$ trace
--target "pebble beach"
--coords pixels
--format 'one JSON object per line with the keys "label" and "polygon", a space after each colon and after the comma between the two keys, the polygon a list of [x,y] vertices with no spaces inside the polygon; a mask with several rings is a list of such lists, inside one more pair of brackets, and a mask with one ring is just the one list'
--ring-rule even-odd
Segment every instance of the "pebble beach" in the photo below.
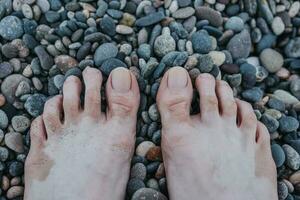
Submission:
{"label": "pebble beach", "polygon": [[[63,84],[67,77],[72,75],[81,78],[82,71],[88,66],[100,69],[105,80],[113,69],[120,67],[128,68],[137,78],[141,94],[138,118],[135,153],[132,162],[130,178],[127,187],[126,200],[152,200],[154,195],[158,200],[168,200],[167,183],[160,146],[161,132],[160,118],[155,99],[162,75],[171,67],[180,66],[186,69],[193,81],[200,73],[211,73],[215,78],[227,81],[232,88],[236,97],[251,103],[257,117],[267,128],[271,137],[270,145],[277,170],[279,200],[300,200],[300,133],[299,129],[300,107],[300,1],[292,0],[109,0],[0,0],[0,200],[22,200],[24,191],[24,163],[30,147],[29,129],[33,119],[43,113],[43,108],[46,101],[54,95],[61,94]],[[199,112],[199,98],[195,93],[192,104],[191,115]],[[102,108],[105,112],[105,96],[103,95]]]}

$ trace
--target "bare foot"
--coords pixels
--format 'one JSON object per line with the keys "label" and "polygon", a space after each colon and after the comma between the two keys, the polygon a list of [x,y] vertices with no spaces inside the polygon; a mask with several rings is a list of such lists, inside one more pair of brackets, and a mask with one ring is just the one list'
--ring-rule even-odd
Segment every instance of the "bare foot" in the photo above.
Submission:
{"label": "bare foot", "polygon": [[239,100],[235,100],[231,89],[225,81],[216,81],[210,74],[202,74],[196,80],[196,85],[200,98],[200,114],[193,116],[189,114],[192,96],[192,84],[187,72],[183,68],[175,67],[168,71],[162,79],[157,98],[158,105],[162,119],[162,147],[170,199],[175,200],[191,199],[222,200],[273,200],[277,199],[276,168],[272,159],[269,141],[269,134],[265,126],[258,122],[250,104]]}
{"label": "bare foot", "polygon": [[68,78],[64,84],[63,91],[63,96],[55,96],[46,103],[43,115],[39,117],[32,123],[31,132],[31,149],[26,161],[25,172],[25,200],[77,200],[94,200],[98,199],[107,200],[111,200],[124,199],[126,186],[128,179],[130,168],[130,161],[134,150],[135,136],[136,118],[139,102],[139,91],[136,79],[127,69],[122,68],[118,68],[114,70],[108,79],[106,86],[106,93],[108,105],[107,114],[101,113],[100,108],[101,103],[100,91],[102,79],[100,71],[92,68],[87,68],[83,73],[85,88],[85,95],[84,108],[80,104],[81,82],[77,77],[72,76]]}

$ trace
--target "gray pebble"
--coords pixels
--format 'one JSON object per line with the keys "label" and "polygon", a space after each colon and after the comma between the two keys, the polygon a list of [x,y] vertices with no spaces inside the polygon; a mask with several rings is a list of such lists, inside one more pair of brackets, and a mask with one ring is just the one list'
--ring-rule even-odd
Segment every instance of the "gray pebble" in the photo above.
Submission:
{"label": "gray pebble", "polygon": [[112,43],[105,43],[101,45],[100,45],[97,49],[94,56],[95,65],[97,66],[101,66],[102,63],[106,60],[110,58],[112,58],[116,56],[118,52],[118,48]]}
{"label": "gray pebble", "polygon": [[4,18],[0,21],[0,34],[4,39],[11,40],[21,37],[24,32],[23,28],[23,24],[21,20],[18,17],[14,16],[8,16]]}
{"label": "gray pebble", "polygon": [[34,117],[36,117],[42,114],[45,102],[46,102],[47,98],[45,95],[36,93],[36,94],[31,95],[26,101],[24,105],[24,107],[29,114]]}

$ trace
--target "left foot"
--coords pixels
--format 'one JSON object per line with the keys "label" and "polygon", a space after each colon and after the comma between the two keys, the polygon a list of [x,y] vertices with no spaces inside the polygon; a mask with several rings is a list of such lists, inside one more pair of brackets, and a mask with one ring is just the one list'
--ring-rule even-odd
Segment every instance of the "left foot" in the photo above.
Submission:
{"label": "left foot", "polygon": [[25,200],[94,200],[98,199],[105,200],[120,200],[125,198],[125,191],[130,169],[130,162],[134,149],[136,129],[136,118],[139,102],[139,91],[137,82],[134,76],[126,69],[122,68],[118,68],[114,70],[108,79],[106,87],[106,92],[108,108],[106,115],[100,111],[101,103],[100,91],[102,79],[101,71],[91,68],[87,68],[83,73],[83,77],[85,85],[85,96],[84,107],[81,108],[80,98],[81,90],[81,82],[77,77],[71,76],[65,81],[63,89],[63,96],[59,95],[51,99],[46,103],[43,115],[34,120],[30,131],[31,137],[31,148],[26,161],[25,172]]}

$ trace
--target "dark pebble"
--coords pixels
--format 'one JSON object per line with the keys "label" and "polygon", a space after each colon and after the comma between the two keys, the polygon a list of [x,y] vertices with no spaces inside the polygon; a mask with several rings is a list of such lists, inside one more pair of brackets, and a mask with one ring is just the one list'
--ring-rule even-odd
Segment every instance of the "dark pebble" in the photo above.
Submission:
{"label": "dark pebble", "polygon": [[9,174],[14,177],[17,176],[19,176],[23,174],[24,170],[24,168],[23,170],[24,166],[23,163],[16,161],[12,162],[9,166]]}
{"label": "dark pebble", "polygon": [[282,116],[279,120],[279,124],[280,124],[279,128],[281,132],[286,133],[293,132],[291,131],[296,131],[298,129],[299,125],[299,121],[293,117],[287,116]]}
{"label": "dark pebble", "polygon": [[38,57],[40,61],[41,67],[46,70],[49,70],[52,66],[54,63],[53,59],[47,52],[44,48],[44,47],[40,45],[40,46],[35,47],[34,51]]}
{"label": "dark pebble", "polygon": [[246,100],[252,102],[257,102],[261,100],[263,96],[263,92],[260,88],[256,87],[246,90],[245,89],[242,93],[242,97]]}
{"label": "dark pebble", "polygon": [[161,12],[155,12],[157,13],[152,13],[146,16],[140,18],[136,20],[136,26],[144,27],[145,26],[149,26],[155,24],[159,22],[165,18],[165,15]]}
{"label": "dark pebble", "polygon": [[36,94],[31,95],[26,101],[24,105],[24,107],[29,114],[34,117],[36,117],[43,113],[43,111],[44,105],[47,99],[47,97],[45,95],[36,93]]}
{"label": "dark pebble", "polygon": [[277,168],[282,166],[284,164],[285,160],[285,154],[281,146],[277,144],[272,144],[271,147],[272,152],[272,156],[276,165]]}
{"label": "dark pebble", "polygon": [[118,59],[114,58],[110,58],[108,59],[102,63],[101,67],[100,68],[101,71],[107,76],[109,75],[112,70],[118,67],[123,67],[127,68],[127,65],[125,63]]}

